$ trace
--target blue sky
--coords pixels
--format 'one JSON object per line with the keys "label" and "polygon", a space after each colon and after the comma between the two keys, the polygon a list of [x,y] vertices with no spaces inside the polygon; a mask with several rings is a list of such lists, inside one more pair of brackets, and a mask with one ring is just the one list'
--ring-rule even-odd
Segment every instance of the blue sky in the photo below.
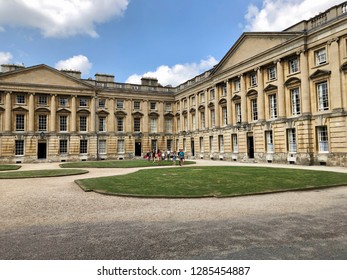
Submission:
{"label": "blue sky", "polygon": [[58,69],[81,70],[83,78],[93,77],[97,73],[113,74],[117,82],[139,83],[142,76],[157,77],[162,85],[170,84],[175,86],[211,68],[218,63],[244,31],[280,31],[303,19],[308,19],[333,6],[343,2],[343,0],[219,0],[212,1],[208,0],[54,0],[0,0],[0,64],[23,64],[27,67],[39,64],[45,64]]}

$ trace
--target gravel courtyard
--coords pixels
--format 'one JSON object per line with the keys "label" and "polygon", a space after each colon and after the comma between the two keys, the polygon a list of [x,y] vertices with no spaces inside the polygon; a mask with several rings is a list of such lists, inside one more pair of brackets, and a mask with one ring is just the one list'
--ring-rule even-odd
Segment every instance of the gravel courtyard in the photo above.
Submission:
{"label": "gravel courtyard", "polygon": [[[232,198],[178,199],[142,199],[100,195],[92,192],[85,193],[74,183],[74,179],[122,174],[133,172],[138,169],[89,169],[90,173],[82,175],[52,178],[0,180],[0,259],[161,259],[347,259],[347,187],[342,187],[312,191],[293,192]],[[23,164],[22,170],[59,168],[57,163]],[[197,161],[197,165],[240,165],[232,162]],[[347,172],[346,168],[319,167],[301,167],[301,168]]]}

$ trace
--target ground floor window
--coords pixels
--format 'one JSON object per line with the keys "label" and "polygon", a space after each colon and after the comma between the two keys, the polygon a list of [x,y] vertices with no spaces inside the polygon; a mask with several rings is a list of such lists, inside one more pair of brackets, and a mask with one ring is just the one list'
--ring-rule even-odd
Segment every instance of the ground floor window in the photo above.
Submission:
{"label": "ground floor window", "polygon": [[80,140],[80,154],[86,154],[88,150],[87,148],[88,146],[88,140]]}
{"label": "ground floor window", "polygon": [[295,153],[297,150],[297,145],[296,134],[295,129],[288,129],[287,132],[287,138],[288,148],[288,152],[293,153]]}
{"label": "ground floor window", "polygon": [[99,143],[98,150],[99,154],[106,154],[106,140],[102,139],[100,141],[99,139]]}
{"label": "ground floor window", "polygon": [[63,139],[62,138],[59,142],[59,153],[62,154],[67,154],[68,151],[67,146],[67,140]]}
{"label": "ground floor window", "polygon": [[172,151],[172,141],[173,140],[169,139],[167,141],[167,151]]}
{"label": "ground floor window", "polygon": [[214,152],[213,147],[213,136],[210,136],[209,139],[209,148],[211,153],[213,153]]}
{"label": "ground floor window", "polygon": [[118,140],[117,151],[119,153],[124,153],[124,140]]}
{"label": "ground floor window", "polygon": [[238,139],[237,134],[232,134],[232,149],[233,153],[238,153]]}
{"label": "ground floor window", "polygon": [[218,144],[219,152],[224,152],[224,140],[223,135],[219,135],[218,138]]}
{"label": "ground floor window", "polygon": [[16,140],[15,143],[15,155],[24,155],[24,140]]}
{"label": "ground floor window", "polygon": [[265,132],[266,144],[266,152],[268,153],[272,153],[274,152],[273,137],[273,132],[271,131],[267,131]]}
{"label": "ground floor window", "polygon": [[318,147],[318,151],[321,152],[327,152],[329,151],[328,138],[328,133],[327,126],[320,126],[318,127],[317,128],[317,133]]}
{"label": "ground floor window", "polygon": [[200,152],[202,152],[203,154],[204,150],[204,139],[205,138],[201,137],[199,139],[199,144]]}

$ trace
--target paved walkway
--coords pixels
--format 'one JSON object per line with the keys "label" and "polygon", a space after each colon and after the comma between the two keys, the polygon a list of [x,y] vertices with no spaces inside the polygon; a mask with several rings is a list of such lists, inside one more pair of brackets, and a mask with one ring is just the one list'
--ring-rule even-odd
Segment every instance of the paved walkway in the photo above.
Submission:
{"label": "paved walkway", "polygon": [[[198,199],[147,199],[106,196],[93,193],[85,193],[74,183],[74,179],[121,174],[137,171],[133,169],[90,169],[88,174],[55,178],[0,180],[0,259],[347,259],[347,187],[343,187],[303,192],[294,192],[257,196],[218,199],[214,198]],[[241,165],[298,168],[347,172],[347,168],[316,166],[305,167],[301,166],[265,164],[244,164],[233,162],[197,160],[197,165]],[[55,163],[45,164],[23,164],[21,170],[58,168],[59,164]]]}

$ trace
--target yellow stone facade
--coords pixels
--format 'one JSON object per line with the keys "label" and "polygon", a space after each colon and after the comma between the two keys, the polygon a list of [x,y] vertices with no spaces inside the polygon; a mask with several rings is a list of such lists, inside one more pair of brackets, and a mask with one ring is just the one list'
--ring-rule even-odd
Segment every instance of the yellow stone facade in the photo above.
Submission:
{"label": "yellow stone facade", "polygon": [[142,156],[154,148],[173,152],[181,148],[185,150],[188,158],[240,161],[250,161],[301,164],[347,165],[347,3],[342,3],[309,20],[301,22],[281,32],[245,32],[214,68],[174,88],[161,86],[155,78],[143,78],[141,85],[117,83],[112,75],[96,74],[94,79],[81,79],[81,73],[74,71],[59,71],[43,64],[31,67],[3,65],[0,75],[0,163],[15,163],[45,161],[71,161],[133,158]]}

